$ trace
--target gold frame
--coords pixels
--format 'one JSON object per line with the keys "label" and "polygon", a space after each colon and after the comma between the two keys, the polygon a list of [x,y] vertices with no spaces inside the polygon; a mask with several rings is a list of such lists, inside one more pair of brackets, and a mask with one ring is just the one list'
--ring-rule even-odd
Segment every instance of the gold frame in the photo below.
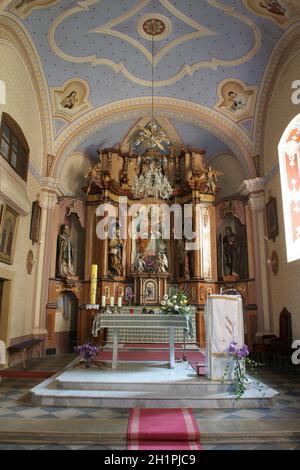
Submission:
{"label": "gold frame", "polygon": [[[9,206],[5,204],[4,210],[2,210],[2,222],[0,226],[0,261],[7,264],[13,264],[13,260],[15,248],[16,239],[18,226],[18,213]],[[13,228],[11,251],[10,254],[5,254],[5,253],[1,251],[2,238],[3,234],[4,225],[7,217],[7,213],[8,213],[12,214],[15,218],[15,222]]]}

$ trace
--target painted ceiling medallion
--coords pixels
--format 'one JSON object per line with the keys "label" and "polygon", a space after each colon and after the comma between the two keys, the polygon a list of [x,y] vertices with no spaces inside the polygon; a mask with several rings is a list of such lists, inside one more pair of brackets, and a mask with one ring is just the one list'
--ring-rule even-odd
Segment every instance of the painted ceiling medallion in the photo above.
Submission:
{"label": "painted ceiling medallion", "polygon": [[154,37],[154,40],[162,40],[169,36],[172,29],[172,24],[168,18],[163,15],[154,13],[152,14],[143,15],[140,19],[137,26],[138,31],[139,35],[148,40],[152,40],[152,37]]}

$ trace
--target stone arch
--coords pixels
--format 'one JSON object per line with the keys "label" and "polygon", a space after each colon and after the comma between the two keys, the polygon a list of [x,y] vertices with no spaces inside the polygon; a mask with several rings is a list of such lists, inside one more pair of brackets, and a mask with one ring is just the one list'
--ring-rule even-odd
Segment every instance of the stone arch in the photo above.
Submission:
{"label": "stone arch", "polygon": [[21,58],[27,69],[33,84],[40,112],[40,118],[42,123],[43,141],[43,174],[46,174],[46,169],[47,153],[52,153],[53,135],[52,122],[50,114],[50,101],[47,84],[44,76],[39,57],[32,40],[20,21],[8,12],[1,12],[0,17],[0,41],[14,48]]}
{"label": "stone arch", "polygon": [[[276,83],[285,68],[295,55],[299,54],[300,46],[300,22],[298,21],[285,32],[273,51],[265,71],[258,95],[255,117],[254,138],[255,154],[262,154],[265,137],[266,121],[266,117],[268,109],[268,105],[273,95]],[[263,168],[263,162],[261,159],[261,168]],[[295,77],[296,80],[299,77]]]}
{"label": "stone arch", "polygon": [[[253,152],[253,145],[247,133],[236,124],[216,111],[204,107],[193,103],[182,100],[156,97],[154,102],[155,106],[155,112],[160,115],[170,118],[175,118],[185,122],[191,123],[210,132],[218,138],[228,146],[232,153],[236,155],[243,167],[245,175],[250,178],[256,175],[252,158]],[[82,141],[102,128],[108,126],[113,123],[128,119],[138,118],[146,112],[151,113],[151,97],[146,97],[120,101],[94,110],[80,118],[61,133],[55,144],[55,159],[52,169],[52,177],[57,178],[64,162],[70,153],[75,151],[77,147]]]}

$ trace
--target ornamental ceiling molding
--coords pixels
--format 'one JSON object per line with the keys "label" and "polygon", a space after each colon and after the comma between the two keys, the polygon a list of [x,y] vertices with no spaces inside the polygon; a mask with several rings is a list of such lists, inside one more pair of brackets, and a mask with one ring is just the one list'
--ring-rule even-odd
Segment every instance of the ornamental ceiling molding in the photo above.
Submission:
{"label": "ornamental ceiling molding", "polygon": [[[132,139],[134,135],[137,131],[142,129],[151,121],[152,117],[151,113],[143,116],[142,118],[138,119],[125,135],[120,143],[120,149],[123,154],[129,152],[132,143]],[[182,139],[171,123],[168,118],[161,115],[155,117],[155,120],[163,130],[168,137],[175,151],[175,149],[180,152],[180,148],[183,143]]]}
{"label": "ornamental ceiling molding", "polygon": [[16,14],[21,18],[24,19],[31,14],[32,11],[38,9],[43,9],[50,6],[54,5],[60,2],[62,0],[32,0],[26,1],[16,0],[13,4],[9,9]]}
{"label": "ornamental ceiling molding", "polygon": [[[189,122],[208,131],[217,137],[229,147],[239,158],[244,167],[245,173],[254,176],[255,170],[252,159],[253,151],[253,147],[252,142],[246,132],[226,117],[213,110],[197,104],[182,100],[170,98],[155,97],[154,104],[158,114],[168,118],[172,117],[180,120]],[[52,167],[52,174],[57,174],[58,168],[58,162],[73,151],[85,140],[91,135],[95,134],[101,128],[106,127],[114,123],[126,120],[139,119],[147,112],[151,113],[151,97],[142,97],[119,101],[96,109],[81,117],[71,124],[61,133],[55,143],[54,154],[56,155],[54,163]]]}
{"label": "ornamental ceiling molding", "polygon": [[[191,76],[197,71],[201,69],[210,69],[217,70],[218,66],[228,67],[232,67],[241,65],[253,58],[261,46],[261,35],[259,30],[252,20],[244,15],[236,12],[234,8],[224,5],[216,0],[206,0],[208,4],[215,8],[245,24],[252,30],[253,36],[253,44],[250,50],[242,56],[235,59],[227,60],[212,58],[208,61],[203,61],[197,62],[192,65],[185,64],[174,74],[167,79],[154,81],[154,87],[162,87],[172,85],[187,75]],[[90,7],[100,0],[83,0],[57,17],[50,28],[48,34],[48,40],[51,47],[55,54],[63,60],[73,63],[82,64],[90,63],[93,66],[106,65],[112,68],[115,73],[121,73],[129,80],[139,85],[149,87],[153,86],[151,80],[144,80],[133,74],[128,70],[123,62],[117,63],[109,59],[99,58],[95,54],[86,56],[75,56],[63,52],[56,42],[55,37],[56,30],[65,19],[74,14],[88,11]],[[167,0],[158,0],[161,5],[169,12],[195,30],[194,32],[185,34],[178,37],[171,41],[160,49],[155,55],[153,64],[157,64],[168,52],[179,44],[199,37],[216,35],[217,33],[211,31],[200,24],[189,18],[177,9]],[[140,0],[137,4],[126,13],[100,27],[89,31],[94,33],[111,35],[129,43],[142,53],[151,64],[152,57],[151,52],[140,43],[132,37],[119,31],[112,29],[116,25],[130,18],[150,3],[151,0]]]}
{"label": "ornamental ceiling molding", "polygon": [[45,146],[44,153],[51,152],[53,139],[52,141],[53,132],[52,123],[49,112],[50,108],[50,103],[48,89],[39,56],[33,43],[29,35],[20,22],[9,13],[5,12],[1,12],[0,17],[0,41],[14,47],[14,48],[20,56],[29,72],[36,94],[42,125],[43,141]]}
{"label": "ornamental ceiling molding", "polygon": [[237,78],[226,78],[219,83],[217,93],[219,98],[213,108],[227,116],[236,122],[253,117],[258,90],[258,86],[248,86],[241,80]]}
{"label": "ornamental ceiling molding", "polygon": [[73,77],[63,83],[63,85],[59,87],[51,87],[50,89],[51,101],[53,117],[63,119],[65,122],[70,123],[77,119],[81,115],[94,108],[92,104],[88,99],[90,92],[90,88],[87,81],[77,77]]}
{"label": "ornamental ceiling molding", "polygon": [[[272,7],[274,11],[277,7],[274,5],[268,5],[268,3],[273,3],[269,0],[243,0],[244,5],[250,12],[255,14],[260,17],[268,19],[274,23],[278,26],[285,28],[289,26],[296,21],[295,17],[300,13],[300,6],[295,4],[299,0],[288,0],[288,6],[286,0],[278,0],[278,4],[277,9],[278,9],[278,13],[272,12]],[[281,9],[281,14],[279,12]],[[265,6],[262,5],[265,4]]]}
{"label": "ornamental ceiling molding", "polygon": [[258,93],[254,124],[254,139],[255,153],[260,154],[262,153],[265,133],[265,116],[267,112],[267,106],[271,99],[275,86],[277,80],[285,66],[295,54],[299,54],[300,46],[300,22],[299,19],[297,23],[292,25],[283,35],[276,46],[273,50],[264,74]]}

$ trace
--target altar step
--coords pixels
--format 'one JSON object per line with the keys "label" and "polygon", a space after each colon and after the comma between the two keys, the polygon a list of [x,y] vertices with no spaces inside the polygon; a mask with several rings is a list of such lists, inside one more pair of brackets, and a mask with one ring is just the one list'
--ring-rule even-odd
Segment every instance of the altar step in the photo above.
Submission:
{"label": "altar step", "polygon": [[175,369],[169,369],[166,364],[162,365],[155,363],[118,363],[118,369],[114,370],[107,367],[100,369],[95,368],[87,369],[74,368],[72,364],[60,374],[43,382],[31,390],[32,402],[37,405],[47,406],[80,407],[115,408],[130,408],[134,407],[147,408],[175,408],[186,407],[207,409],[222,408],[267,408],[272,406],[277,394],[275,390],[265,386],[258,387],[253,380],[240,401],[235,400],[234,390],[230,384],[213,383],[202,377],[197,376],[192,369],[187,369],[187,363],[177,363]]}

